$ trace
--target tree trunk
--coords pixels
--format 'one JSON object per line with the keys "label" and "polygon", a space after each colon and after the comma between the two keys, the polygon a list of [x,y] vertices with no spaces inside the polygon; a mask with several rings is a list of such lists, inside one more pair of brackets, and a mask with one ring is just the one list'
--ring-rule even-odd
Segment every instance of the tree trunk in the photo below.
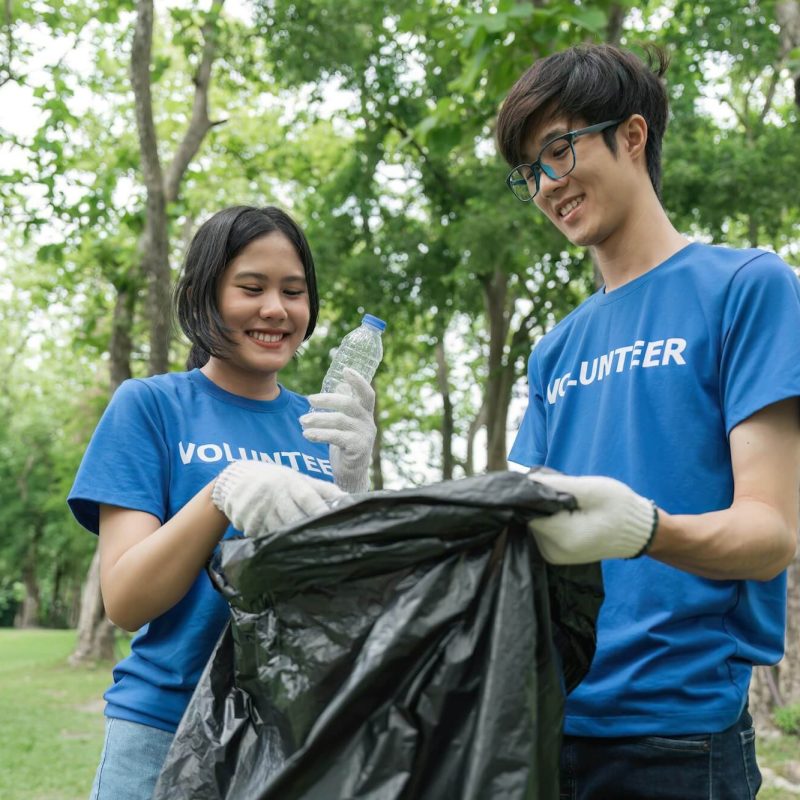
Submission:
{"label": "tree trunk", "polygon": [[787,570],[787,621],[785,655],[778,665],[771,667],[755,667],[749,695],[750,710],[758,726],[762,728],[775,728],[773,713],[777,708],[800,704],[800,554]]}
{"label": "tree trunk", "polygon": [[474,459],[474,451],[475,439],[479,430],[485,426],[486,422],[486,401],[484,397],[483,403],[479,411],[470,424],[467,435],[466,450],[466,459],[464,465],[465,476],[471,476],[475,474]]}
{"label": "tree trunk", "polygon": [[437,381],[443,404],[441,434],[442,432],[442,480],[449,480],[453,478],[454,459],[452,447],[454,431],[453,406],[449,389],[449,373],[444,342],[444,332],[441,332],[435,350],[437,366]]}
{"label": "tree trunk", "polygon": [[787,570],[788,596],[786,641],[785,657],[778,668],[778,685],[784,702],[789,705],[800,704],[800,553]]}
{"label": "tree trunk", "polygon": [[36,569],[38,558],[39,543],[42,536],[42,524],[36,515],[35,509],[32,514],[29,505],[29,489],[28,480],[34,465],[34,454],[30,453],[21,472],[17,475],[16,482],[18,492],[24,508],[28,509],[28,513],[31,517],[32,535],[25,552],[22,568],[23,583],[25,590],[25,595],[22,603],[15,616],[14,626],[22,628],[34,627],[38,622],[40,605],[40,593]]}
{"label": "tree trunk", "polygon": [[376,392],[375,405],[373,415],[376,428],[376,436],[372,452],[371,470],[372,476],[372,486],[374,490],[382,490],[384,487],[381,453],[382,449],[382,427],[379,412],[379,398]]}
{"label": "tree trunk", "polygon": [[506,363],[505,355],[509,325],[509,315],[507,306],[508,286],[508,276],[498,266],[491,277],[483,279],[483,286],[489,324],[489,347],[488,376],[486,390],[487,470],[505,470],[507,466],[506,431],[507,419],[513,380],[513,364]]}
{"label": "tree trunk", "polygon": [[22,603],[17,612],[14,622],[14,628],[29,628],[37,626],[39,621],[40,599],[40,592],[35,569],[36,557],[35,544],[29,553],[26,565],[23,570],[23,581],[25,589],[25,595]]}
{"label": "tree trunk", "polygon": [[112,321],[112,332],[109,345],[110,395],[114,393],[122,382],[132,377],[131,359],[133,350],[132,332],[134,319],[134,312],[135,292],[126,287],[118,287]]}
{"label": "tree trunk", "polygon": [[141,265],[142,271],[148,277],[147,314],[150,326],[149,330],[150,352],[148,368],[148,374],[153,375],[166,373],[169,367],[170,321],[170,296],[171,274],[168,252],[169,248],[167,228],[166,204],[163,192],[148,192],[147,207],[147,223],[140,244]]}
{"label": "tree trunk", "polygon": [[609,8],[605,42],[618,47],[620,43],[622,31],[627,9],[625,5],[619,3],[615,3]]}
{"label": "tree trunk", "polygon": [[212,65],[216,55],[216,25],[224,0],[214,0],[202,30],[203,46],[198,67],[193,77],[195,88],[191,117],[185,133],[165,174],[159,156],[151,93],[151,60],[154,16],[153,0],[138,0],[136,25],[132,45],[130,74],[135,103],[135,112],[143,177],[147,195],[145,227],[138,248],[141,271],[148,281],[147,318],[149,322],[149,375],[167,373],[169,366],[170,325],[170,271],[167,205],[178,198],[184,174],[210,128],[219,123],[211,121],[208,114],[208,96]]}
{"label": "tree trunk", "polygon": [[168,363],[169,321],[169,289],[170,275],[164,178],[158,152],[158,143],[152,108],[151,83],[151,59],[154,9],[152,0],[139,0],[137,4],[137,16],[132,46],[130,75],[135,101],[135,113],[140,148],[141,166],[146,192],[146,222],[138,247],[141,272],[148,281],[147,315],[150,325],[150,374],[159,374],[167,371]]}
{"label": "tree trunk", "polygon": [[80,618],[83,581],[73,581],[70,582],[69,599],[66,616],[66,624],[68,628],[73,628],[77,630]]}
{"label": "tree trunk", "polygon": [[99,548],[96,548],[85,584],[81,602],[81,609],[78,624],[78,642],[75,650],[68,659],[71,666],[78,666],[94,663],[100,660],[113,660],[114,656],[115,628],[105,615],[100,586]]}
{"label": "tree trunk", "polygon": [[61,627],[66,616],[65,612],[66,606],[63,583],[63,573],[60,563],[57,563],[53,572],[52,580],[51,599],[50,606],[46,623],[47,627]]}

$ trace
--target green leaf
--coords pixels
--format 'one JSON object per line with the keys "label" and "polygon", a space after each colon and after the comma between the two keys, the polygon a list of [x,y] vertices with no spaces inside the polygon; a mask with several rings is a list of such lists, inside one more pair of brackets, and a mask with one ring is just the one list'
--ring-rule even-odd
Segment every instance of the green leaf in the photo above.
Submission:
{"label": "green leaf", "polygon": [[481,14],[476,14],[469,17],[465,20],[465,24],[470,27],[477,27],[482,28],[488,32],[493,33],[504,31],[508,25],[508,15],[504,13],[498,13],[492,14],[485,13]]}
{"label": "green leaf", "polygon": [[576,8],[569,14],[567,18],[579,26],[594,33],[600,33],[604,31],[608,22],[606,13],[601,9],[594,7],[589,7],[585,8]]}
{"label": "green leaf", "polygon": [[512,19],[530,19],[535,13],[546,16],[554,13],[546,7],[537,9],[532,3],[522,2],[514,3],[507,13],[507,16]]}

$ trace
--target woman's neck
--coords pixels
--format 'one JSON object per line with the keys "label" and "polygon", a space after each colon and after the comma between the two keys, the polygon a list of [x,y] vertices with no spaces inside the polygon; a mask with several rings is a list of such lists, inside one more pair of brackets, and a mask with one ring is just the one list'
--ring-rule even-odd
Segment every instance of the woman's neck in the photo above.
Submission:
{"label": "woman's neck", "polygon": [[268,373],[262,373],[238,369],[226,360],[212,356],[209,360],[200,370],[205,376],[221,389],[244,398],[256,400],[275,400],[280,393],[276,372]]}

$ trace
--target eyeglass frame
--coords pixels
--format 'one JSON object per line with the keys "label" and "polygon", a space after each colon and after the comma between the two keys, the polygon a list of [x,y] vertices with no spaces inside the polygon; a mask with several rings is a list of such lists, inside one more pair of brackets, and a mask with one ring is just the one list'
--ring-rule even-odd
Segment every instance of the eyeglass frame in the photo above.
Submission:
{"label": "eyeglass frame", "polygon": [[[577,156],[574,149],[574,140],[581,136],[605,130],[624,121],[624,117],[592,125],[556,136],[546,142],[540,150],[536,160],[530,163],[520,163],[511,170],[506,177],[505,182],[515,198],[522,202],[531,202],[540,191],[540,181],[542,172],[552,180],[558,180],[570,174],[575,168],[577,164]],[[558,176],[550,174],[540,160],[543,152],[555,141],[565,139],[572,153],[573,161],[572,167],[562,175]],[[523,179],[516,181],[512,181],[512,175],[523,167],[530,168],[535,178],[536,190],[531,196],[526,199],[520,198],[514,190],[513,185],[518,185],[523,182],[528,185],[528,181]]]}

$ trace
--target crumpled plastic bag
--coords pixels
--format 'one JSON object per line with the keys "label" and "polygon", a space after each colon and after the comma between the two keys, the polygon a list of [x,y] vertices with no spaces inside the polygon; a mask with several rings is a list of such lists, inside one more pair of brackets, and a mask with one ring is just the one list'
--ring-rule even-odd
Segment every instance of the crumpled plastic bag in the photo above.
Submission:
{"label": "crumpled plastic bag", "polygon": [[231,620],[206,668],[178,730],[157,785],[153,800],[337,800],[345,797],[366,800],[549,800],[558,796],[558,766],[565,692],[574,687],[587,671],[595,648],[595,621],[603,595],[599,565],[556,567],[544,563],[526,526],[529,519],[574,505],[574,499],[512,472],[499,472],[420,488],[363,495],[329,513],[262,538],[223,541],[208,570],[231,607]]}

